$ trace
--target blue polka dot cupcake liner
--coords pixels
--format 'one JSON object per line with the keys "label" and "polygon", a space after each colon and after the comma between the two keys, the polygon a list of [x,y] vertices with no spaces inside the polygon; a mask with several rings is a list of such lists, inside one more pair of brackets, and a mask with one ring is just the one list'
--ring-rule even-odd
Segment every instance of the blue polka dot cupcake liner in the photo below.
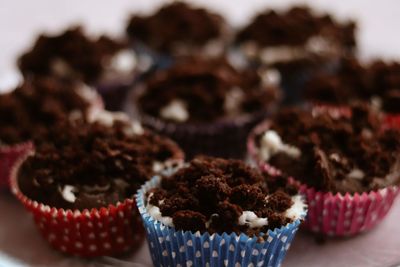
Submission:
{"label": "blue polka dot cupcake liner", "polygon": [[160,222],[152,218],[145,208],[145,198],[146,194],[150,189],[158,187],[162,177],[156,176],[146,183],[138,192],[136,196],[137,205],[143,221],[151,256],[154,266],[161,266],[165,267],[174,266],[211,266],[215,267],[222,266],[234,267],[247,266],[280,266],[300,225],[300,220],[295,221],[265,234],[264,241],[259,241],[257,237],[251,237],[244,234],[238,235],[234,233],[213,234],[187,231],[177,231],[172,227],[166,226]]}

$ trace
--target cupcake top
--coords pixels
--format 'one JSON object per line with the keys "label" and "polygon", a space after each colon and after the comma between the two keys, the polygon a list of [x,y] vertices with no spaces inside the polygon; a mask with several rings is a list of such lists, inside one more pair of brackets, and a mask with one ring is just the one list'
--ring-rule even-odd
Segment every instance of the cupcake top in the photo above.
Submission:
{"label": "cupcake top", "polygon": [[161,137],[141,128],[140,124],[131,122],[122,114],[113,114],[104,112],[98,114],[92,123],[85,123],[81,120],[74,120],[64,124],[53,127],[41,141],[37,142],[36,150],[33,156],[29,157],[22,165],[18,175],[18,183],[21,191],[29,198],[53,207],[68,209],[86,209],[106,207],[110,204],[115,204],[133,196],[140,185],[167,166],[179,163],[183,158],[183,154],[177,145],[168,139]]}
{"label": "cupcake top", "polygon": [[393,129],[381,131],[381,121],[379,116],[366,105],[358,104],[352,106],[351,112],[346,115],[338,111],[320,112],[316,109],[312,112],[302,110],[295,108],[282,110],[271,122],[268,129],[258,134],[255,138],[258,150],[258,155],[261,160],[268,162],[286,175],[290,175],[301,182],[322,191],[337,193],[357,193],[367,192],[388,186],[398,184],[400,180],[400,132]]}
{"label": "cupcake top", "polygon": [[244,233],[251,236],[258,235],[262,232],[266,234],[269,229],[274,230],[304,216],[305,212],[305,206],[300,196],[297,195],[297,188],[289,184],[283,176],[265,177],[239,160],[230,160],[208,157],[197,157],[170,176],[163,176],[160,187],[147,192],[147,200],[146,209],[153,218],[168,226],[174,227],[178,230],[197,232],[196,231],[212,233]]}
{"label": "cupcake top", "polygon": [[355,22],[340,23],[336,21],[328,14],[317,15],[312,10],[307,7],[301,6],[296,6],[286,11],[279,12],[269,9],[256,16],[251,23],[246,26],[236,35],[236,42],[247,46],[249,51],[273,47],[278,49],[265,50],[264,57],[272,63],[275,61],[285,61],[307,57],[308,55],[325,53],[334,54],[348,50],[350,51],[354,48],[356,43],[354,34],[355,26]]}
{"label": "cupcake top", "polygon": [[10,145],[19,143],[34,139],[42,134],[59,122],[71,116],[88,114],[90,106],[96,96],[92,90],[83,84],[70,81],[62,81],[48,77],[29,79],[22,84],[10,93],[0,94],[0,144],[6,144]]}
{"label": "cupcake top", "polygon": [[167,5],[163,6],[153,14],[148,16],[143,16],[133,15],[129,21],[127,28],[127,34],[135,41],[139,41],[159,52],[177,54],[186,54],[194,48],[204,47],[210,44],[210,50],[218,44],[214,45],[210,42],[219,40],[223,37],[225,21],[221,16],[213,13],[203,8],[194,7],[186,3],[178,1],[174,1]]}
{"label": "cupcake top", "polygon": [[345,105],[357,100],[362,100],[371,102],[377,108],[389,113],[400,113],[400,64],[397,62],[392,62],[374,61],[368,64],[363,64],[353,58],[341,60],[339,68],[336,73],[330,74],[318,74],[305,84],[305,94],[306,98],[312,101],[336,105]]}
{"label": "cupcake top", "polygon": [[57,35],[40,35],[30,50],[20,57],[18,63],[21,72],[26,76],[31,74],[36,75],[55,75],[59,77],[79,79],[91,84],[110,80],[116,75],[131,75],[136,67],[136,58],[134,52],[128,49],[127,43],[119,40],[114,40],[106,36],[101,36],[97,38],[93,38],[86,35],[81,27],[75,28],[71,28]]}
{"label": "cupcake top", "polygon": [[165,120],[179,123],[194,122],[204,122],[215,121],[229,118],[233,118],[239,115],[248,114],[265,110],[272,104],[277,101],[279,90],[267,82],[268,77],[261,77],[256,71],[250,70],[239,71],[234,68],[223,58],[206,59],[198,57],[180,61],[172,67],[166,70],[158,72],[146,82],[144,91],[137,101],[141,112]]}

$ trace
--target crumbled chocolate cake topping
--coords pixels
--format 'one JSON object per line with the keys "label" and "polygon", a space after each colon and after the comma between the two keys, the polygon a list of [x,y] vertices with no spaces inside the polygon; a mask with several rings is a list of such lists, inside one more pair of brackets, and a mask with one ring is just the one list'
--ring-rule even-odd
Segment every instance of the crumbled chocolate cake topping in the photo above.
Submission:
{"label": "crumbled chocolate cake topping", "polygon": [[[206,59],[198,57],[183,60],[167,70],[158,72],[150,79],[146,82],[146,89],[144,93],[139,99],[140,108],[144,113],[167,120],[183,122],[184,121],[197,122],[212,121],[229,117],[261,111],[267,109],[269,105],[276,101],[278,96],[278,89],[269,85],[264,85],[260,77],[257,72],[249,70],[243,71],[235,70],[224,58]],[[178,103],[180,103],[178,111],[171,115],[171,105],[175,104],[175,110]]]}
{"label": "crumbled chocolate cake topping", "polygon": [[311,37],[321,36],[341,45],[345,48],[352,49],[356,43],[354,34],[355,28],[355,23],[351,22],[343,24],[338,23],[329,15],[315,15],[308,7],[298,6],[290,9],[285,12],[279,13],[273,10],[267,10],[255,17],[253,21],[238,33],[237,38],[238,42],[254,41],[259,47],[280,46],[301,46],[306,44]]}
{"label": "crumbled chocolate cake topping", "polygon": [[[382,131],[380,117],[365,104],[354,104],[352,108],[352,116],[333,117],[327,113],[316,114],[296,108],[284,109],[273,120],[269,131],[275,131],[284,143],[295,147],[301,151],[301,155],[296,157],[281,149],[276,149],[269,154],[269,163],[283,171],[285,175],[289,175],[302,182],[319,190],[330,192],[353,193],[357,192],[361,193],[399,183],[400,179],[400,132],[396,130],[390,130]],[[264,132],[256,138],[259,146],[259,152],[263,150],[262,144],[264,136]],[[274,141],[270,139],[270,144]]]}
{"label": "crumbled chocolate cake topping", "polygon": [[87,209],[105,207],[111,204],[115,204],[133,196],[141,185],[155,174],[154,164],[158,162],[164,163],[169,160],[182,160],[182,153],[175,143],[167,139],[146,131],[140,134],[130,133],[131,125],[124,121],[115,120],[111,126],[106,126],[100,122],[88,123],[79,120],[64,124],[58,125],[47,132],[46,137],[37,142],[36,152],[23,163],[18,180],[21,191],[30,198],[53,207],[68,209]]}
{"label": "crumbled chocolate cake topping", "polygon": [[400,113],[400,64],[396,62],[387,63],[380,61],[375,61],[368,65],[363,65],[353,58],[341,60],[337,73],[329,74],[316,74],[304,87],[305,93],[305,97],[310,100],[318,102],[343,105],[351,103],[356,100],[372,101],[378,98],[383,111],[390,113]]}
{"label": "crumbled chocolate cake topping", "polygon": [[71,77],[83,80],[88,83],[92,83],[98,81],[103,73],[105,64],[111,57],[119,51],[127,47],[127,44],[121,41],[113,40],[106,36],[102,36],[97,39],[92,39],[87,36],[80,27],[69,29],[62,33],[55,36],[43,35],[39,36],[31,50],[21,56],[18,63],[21,72],[26,76],[31,74],[36,75],[55,75],[63,77]]}
{"label": "crumbled chocolate cake topping", "polygon": [[69,81],[61,81],[53,78],[45,77],[43,78],[28,79],[21,85],[11,92],[6,94],[0,94],[0,143],[13,144],[24,142],[32,139],[43,134],[47,130],[68,117],[71,112],[79,111],[84,115],[89,107],[89,104],[77,91],[82,88],[82,84]]}
{"label": "crumbled chocolate cake topping", "polygon": [[173,52],[177,45],[196,46],[202,46],[214,39],[221,37],[222,33],[222,26],[224,22],[222,17],[203,8],[195,8],[183,2],[176,1],[162,7],[154,14],[149,16],[133,16],[128,23],[127,30],[128,35],[134,40],[138,40],[157,51],[164,52]]}
{"label": "crumbled chocolate cake topping", "polygon": [[[147,208],[151,215],[150,206],[159,208],[162,216],[172,218],[173,225],[177,230],[206,232],[213,233],[239,233],[243,232],[249,235],[257,235],[261,232],[266,233],[268,229],[272,229],[283,226],[293,221],[285,212],[294,204],[292,197],[297,194],[297,188],[289,184],[287,179],[282,176],[270,177],[267,173],[263,175],[240,160],[228,160],[202,156],[194,159],[186,166],[180,169],[173,175],[162,178],[160,188],[150,190],[147,194],[149,201]],[[247,212],[255,215],[254,221],[245,219]],[[254,225],[257,220],[259,224]]]}

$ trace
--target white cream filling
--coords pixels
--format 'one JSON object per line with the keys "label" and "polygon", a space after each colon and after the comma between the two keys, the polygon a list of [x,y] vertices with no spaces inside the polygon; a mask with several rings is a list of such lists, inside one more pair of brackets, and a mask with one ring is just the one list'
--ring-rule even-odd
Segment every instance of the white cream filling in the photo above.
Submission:
{"label": "white cream filling", "polygon": [[347,174],[347,177],[353,179],[362,180],[365,176],[364,172],[361,170],[356,168],[352,170]]}
{"label": "white cream filling", "polygon": [[298,158],[301,156],[301,152],[297,147],[293,146],[283,143],[280,137],[276,131],[272,130],[267,130],[264,134],[261,139],[260,147],[259,150],[259,154],[261,158],[265,161],[268,161],[270,158],[278,153],[284,153],[293,158]]}
{"label": "white cream filling", "polygon": [[138,62],[136,55],[133,50],[125,49],[120,51],[111,58],[110,63],[110,68],[116,72],[125,73],[132,73],[135,69],[137,65],[137,60]]}
{"label": "white cream filling", "polygon": [[233,116],[239,114],[241,110],[241,104],[243,100],[244,96],[243,90],[239,87],[235,87],[233,88],[227,92],[226,97],[225,95],[224,108],[225,110],[228,115]]}
{"label": "white cream filling", "polygon": [[[173,227],[174,226],[172,217],[166,216],[162,216],[160,209],[156,206],[150,204],[150,201],[153,195],[153,193],[150,193],[147,199],[147,203],[146,208],[147,211],[152,218],[162,223],[167,226]],[[162,203],[160,200],[159,205],[163,204]]]}
{"label": "white cream filling", "polygon": [[51,61],[50,66],[51,72],[58,76],[64,77],[68,76],[72,76],[74,72],[67,62],[60,58],[55,58]]}
{"label": "white cream filling", "polygon": [[296,220],[300,218],[306,214],[306,210],[307,206],[303,200],[302,196],[300,195],[296,195],[292,197],[293,204],[290,208],[285,211],[285,216],[290,219],[292,220]]}
{"label": "white cream filling", "polygon": [[281,77],[280,73],[277,69],[271,68],[267,68],[269,69],[261,70],[259,74],[262,80],[263,85],[268,86],[278,86],[281,82]]}
{"label": "white cream filling", "polygon": [[242,215],[239,218],[239,225],[246,225],[250,228],[259,228],[268,225],[268,218],[261,218],[257,216],[254,212],[250,211],[243,211]]}
{"label": "white cream filling", "polygon": [[94,115],[89,118],[89,122],[97,122],[103,125],[108,127],[112,127],[115,121],[119,121],[128,122],[128,126],[124,128],[124,133],[129,136],[136,135],[142,135],[144,132],[144,130],[140,123],[136,121],[131,121],[127,115],[125,113],[121,112],[111,112],[103,110],[103,111],[96,112]]}
{"label": "white cream filling", "polygon": [[59,188],[59,190],[63,198],[67,201],[73,203],[76,201],[76,197],[74,193],[75,189],[76,190],[74,186],[70,185],[64,185],[64,187],[63,188]]}
{"label": "white cream filling", "polygon": [[189,117],[189,113],[187,109],[187,106],[185,102],[179,99],[176,99],[172,101],[167,105],[160,110],[160,116],[165,119],[168,119],[179,122],[183,122],[187,121]]}

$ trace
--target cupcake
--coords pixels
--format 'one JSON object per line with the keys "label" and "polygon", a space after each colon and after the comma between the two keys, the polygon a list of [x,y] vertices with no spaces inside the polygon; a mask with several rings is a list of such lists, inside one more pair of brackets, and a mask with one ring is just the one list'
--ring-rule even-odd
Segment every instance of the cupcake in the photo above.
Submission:
{"label": "cupcake", "polygon": [[8,185],[9,172],[12,166],[18,158],[33,148],[31,141],[34,141],[46,132],[50,128],[71,116],[88,116],[102,107],[102,103],[98,96],[88,87],[80,83],[69,81],[60,81],[56,79],[47,77],[28,79],[14,90],[8,93],[0,94],[0,187],[4,187]]}
{"label": "cupcake", "polygon": [[249,130],[269,112],[273,111],[279,97],[279,90],[271,84],[272,80],[268,77],[260,76],[256,71],[250,70],[239,71],[234,68],[223,58],[208,59],[201,57],[192,57],[178,62],[169,69],[158,71],[148,79],[138,88],[133,90],[133,97],[127,105],[127,111],[134,116],[139,117],[144,125],[156,131],[171,137],[183,148],[189,158],[200,153],[217,156],[234,157],[241,158],[245,153],[245,141]]}
{"label": "cupcake", "polygon": [[245,55],[251,62],[263,65],[268,68],[275,69],[280,73],[282,86],[286,92],[286,103],[291,104],[296,103],[301,95],[300,87],[316,70],[321,70],[330,71],[335,65],[340,56],[353,54],[356,45],[355,34],[355,23],[351,21],[347,22],[338,22],[328,14],[318,14],[307,7],[297,6],[284,11],[267,10],[257,15],[251,22],[238,32],[236,39],[236,43],[239,51]]}
{"label": "cupcake", "polygon": [[352,106],[348,114],[331,110],[322,112],[315,108],[312,112],[296,108],[283,110],[272,120],[259,125],[250,136],[248,146],[250,156],[264,171],[292,177],[296,182],[301,184],[301,192],[306,196],[309,207],[309,211],[305,226],[311,231],[332,236],[350,236],[371,229],[385,217],[398,193],[398,185],[400,181],[400,152],[399,131],[395,129],[382,130],[382,119],[366,105],[357,104]]}
{"label": "cupcake", "polygon": [[11,187],[13,192],[33,216],[41,234],[55,249],[68,254],[89,257],[121,254],[140,246],[143,236],[143,230],[133,196],[141,185],[164,168],[177,165],[183,160],[183,153],[173,142],[145,130],[137,122],[130,122],[124,114],[116,114],[100,111],[89,124],[80,119],[57,125],[47,132],[36,144],[35,152],[14,167],[11,178]]}
{"label": "cupcake", "polygon": [[230,160],[208,157],[197,157],[172,173],[161,177],[157,176],[143,186],[137,195],[137,202],[147,233],[149,246],[154,266],[280,266],[300,223],[306,212],[306,206],[301,197],[297,193],[297,188],[291,185],[281,176],[265,176],[238,160]]}
{"label": "cupcake", "polygon": [[368,102],[375,108],[384,112],[387,116],[387,122],[392,125],[400,126],[400,77],[400,64],[397,62],[387,62],[376,60],[369,63],[363,63],[353,58],[342,59],[339,69],[334,73],[316,75],[304,86],[305,98],[309,101],[320,105],[341,106],[345,106],[355,101],[363,101]]}
{"label": "cupcake", "polygon": [[94,37],[88,36],[81,27],[67,29],[63,32],[56,35],[40,35],[32,47],[18,59],[18,63],[19,69],[25,77],[41,75],[52,75],[62,78],[69,78],[81,80],[90,85],[92,85],[98,89],[105,101],[107,109],[114,110],[120,109],[120,105],[124,98],[127,89],[133,82],[136,76],[137,70],[137,61],[135,53],[129,47],[127,42],[119,40],[112,39],[106,36]]}
{"label": "cupcake", "polygon": [[151,58],[156,67],[164,67],[172,63],[173,58],[177,56],[187,56],[195,54],[200,54],[213,56],[222,54],[226,47],[229,31],[226,23],[223,17],[203,8],[195,7],[187,3],[178,1],[174,1],[161,7],[154,14],[148,15],[133,15],[129,20],[126,30],[127,34],[140,54],[147,54],[147,58]]}

